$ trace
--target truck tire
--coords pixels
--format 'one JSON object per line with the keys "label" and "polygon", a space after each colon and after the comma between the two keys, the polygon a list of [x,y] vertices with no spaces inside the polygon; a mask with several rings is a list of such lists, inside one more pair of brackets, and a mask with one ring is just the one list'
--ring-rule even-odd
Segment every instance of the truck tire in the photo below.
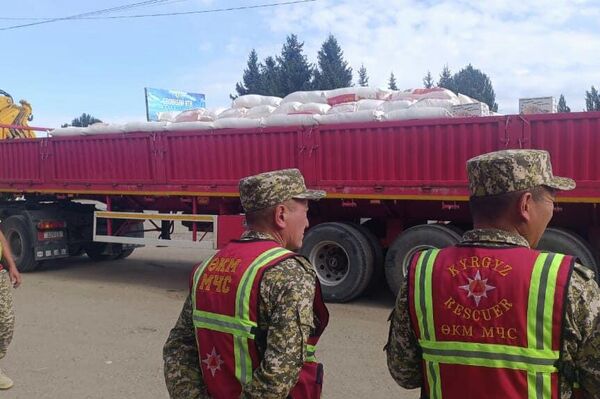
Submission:
{"label": "truck tire", "polygon": [[363,234],[355,227],[348,224],[338,223],[322,223],[309,230],[306,236],[300,253],[308,258],[315,268],[321,284],[324,300],[331,302],[347,302],[361,295],[372,278],[374,264],[371,246]]}
{"label": "truck tire", "polygon": [[367,240],[371,249],[373,260],[373,273],[371,280],[366,289],[366,290],[370,292],[377,289],[381,284],[384,278],[384,252],[380,242],[373,232],[364,224],[352,223],[347,223],[351,226],[355,227]]}
{"label": "truck tire", "polygon": [[385,260],[385,274],[388,285],[390,289],[395,296],[398,294],[400,287],[406,276],[412,257],[416,252],[433,248],[442,248],[454,245],[460,241],[461,237],[454,229],[444,225],[434,224],[427,224],[414,226],[404,231],[397,237],[389,248]]}
{"label": "truck tire", "polygon": [[127,249],[123,249],[117,256],[116,259],[124,259],[128,257],[133,253],[135,248],[131,248]]}
{"label": "truck tire", "polygon": [[578,262],[594,271],[598,281],[598,266],[590,246],[582,237],[575,233],[566,229],[558,228],[547,228],[539,242],[536,249],[544,251],[560,253],[574,256],[578,258]]}
{"label": "truck tire", "polygon": [[39,264],[35,259],[33,248],[33,244],[30,231],[27,220],[23,215],[14,215],[7,218],[1,225],[2,231],[8,243],[18,270],[21,272],[29,272],[35,270]]}
{"label": "truck tire", "polygon": [[105,252],[109,244],[100,242],[92,242],[85,245],[84,249],[89,258],[95,261],[106,261],[113,260],[117,258],[118,254],[106,254]]}

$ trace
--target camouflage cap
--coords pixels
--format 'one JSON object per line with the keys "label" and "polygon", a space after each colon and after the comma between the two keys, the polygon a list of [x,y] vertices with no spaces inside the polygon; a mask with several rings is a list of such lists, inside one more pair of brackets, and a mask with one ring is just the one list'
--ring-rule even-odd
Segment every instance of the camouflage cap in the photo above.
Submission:
{"label": "camouflage cap", "polygon": [[273,206],[293,198],[300,199],[304,199],[317,200],[325,196],[325,192],[320,190],[308,190],[305,185],[304,179],[301,173],[298,169],[286,169],[267,172],[243,178],[239,183],[240,198],[242,205],[246,212],[252,212]]}
{"label": "camouflage cap", "polygon": [[553,176],[550,156],[547,151],[527,149],[528,150],[504,150],[483,154],[467,160],[467,171],[471,196],[475,197],[496,195],[511,192],[524,190],[543,185],[559,190],[570,190],[576,187],[575,181],[569,178]]}

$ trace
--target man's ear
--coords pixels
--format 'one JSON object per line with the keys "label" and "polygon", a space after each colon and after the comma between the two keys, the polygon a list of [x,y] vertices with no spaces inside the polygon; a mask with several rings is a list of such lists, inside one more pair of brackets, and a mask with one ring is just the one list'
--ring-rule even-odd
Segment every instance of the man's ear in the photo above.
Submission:
{"label": "man's ear", "polygon": [[287,211],[286,207],[282,204],[279,204],[274,207],[274,212],[273,216],[275,225],[280,228],[282,229],[286,227],[287,221]]}
{"label": "man's ear", "polygon": [[531,219],[531,214],[533,202],[534,200],[531,192],[524,192],[519,198],[517,205],[520,218],[525,222],[529,222]]}

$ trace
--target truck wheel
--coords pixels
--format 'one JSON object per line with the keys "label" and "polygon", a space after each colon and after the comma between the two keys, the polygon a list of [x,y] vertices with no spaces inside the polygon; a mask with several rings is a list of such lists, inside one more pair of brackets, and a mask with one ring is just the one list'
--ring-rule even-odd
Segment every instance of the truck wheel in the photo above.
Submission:
{"label": "truck wheel", "polygon": [[575,256],[578,258],[578,262],[594,271],[598,281],[598,267],[590,246],[582,237],[575,233],[566,229],[556,228],[547,228],[538,244],[536,249],[543,251],[555,252]]}
{"label": "truck wheel", "polygon": [[19,271],[23,272],[27,272],[35,270],[39,263],[35,260],[31,235],[27,220],[23,215],[14,215],[7,218],[1,225],[3,233],[9,245],[16,264]]}
{"label": "truck wheel", "polygon": [[103,261],[114,260],[119,255],[111,254],[107,254],[106,251],[108,247],[109,243],[96,242],[92,242],[84,246],[85,251],[89,258],[90,258],[94,261]]}
{"label": "truck wheel", "polygon": [[124,259],[128,257],[134,252],[134,248],[129,248],[131,249],[125,249],[120,252],[117,256],[116,259]]}
{"label": "truck wheel", "polygon": [[348,224],[338,223],[322,223],[309,230],[306,236],[300,253],[308,258],[314,266],[322,286],[323,295],[325,300],[333,302],[347,302],[359,296],[365,289],[371,280],[374,265],[371,245],[362,233],[355,227]]}
{"label": "truck wheel", "polygon": [[429,224],[414,226],[402,232],[394,241],[388,250],[385,260],[385,275],[389,286],[393,294],[397,295],[401,285],[405,278],[409,268],[412,257],[416,252],[433,248],[442,248],[454,245],[460,241],[461,237],[457,232],[447,226],[435,224]]}
{"label": "truck wheel", "polygon": [[364,224],[347,223],[351,226],[357,229],[367,240],[371,249],[373,260],[373,274],[367,288],[367,291],[371,291],[378,288],[383,280],[384,276],[384,253],[380,242],[373,232]]}

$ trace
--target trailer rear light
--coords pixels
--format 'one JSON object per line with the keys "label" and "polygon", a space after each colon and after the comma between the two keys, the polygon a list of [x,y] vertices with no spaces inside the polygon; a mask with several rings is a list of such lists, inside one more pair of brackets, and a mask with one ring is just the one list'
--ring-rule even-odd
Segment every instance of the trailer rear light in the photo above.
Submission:
{"label": "trailer rear light", "polygon": [[66,228],[66,223],[65,221],[55,220],[44,220],[37,223],[37,229],[40,230],[53,230],[62,229]]}

